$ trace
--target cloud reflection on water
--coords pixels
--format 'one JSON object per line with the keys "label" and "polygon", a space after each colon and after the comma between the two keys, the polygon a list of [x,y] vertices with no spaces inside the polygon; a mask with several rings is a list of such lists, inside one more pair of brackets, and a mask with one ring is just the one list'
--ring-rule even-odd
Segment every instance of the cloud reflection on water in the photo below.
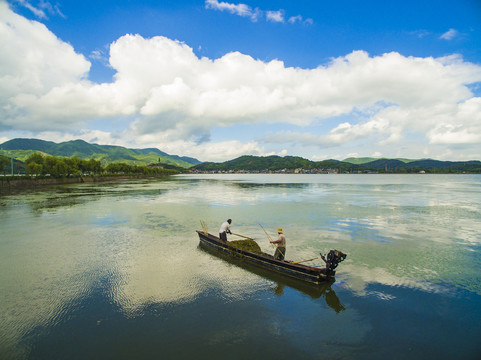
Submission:
{"label": "cloud reflection on water", "polygon": [[[279,184],[251,185],[229,181],[183,178],[177,181],[103,185],[101,192],[94,191],[95,185],[69,187],[70,191],[11,196],[2,200],[0,221],[4,235],[1,240],[1,335],[2,346],[15,346],[30,329],[58,324],[98,288],[105,290],[108,298],[127,318],[141,316],[149,304],[170,306],[192,303],[212,291],[225,304],[238,304],[248,299],[261,302],[268,310],[274,301],[263,303],[267,292],[282,302],[308,294],[310,300],[302,302],[304,306],[320,306],[314,299],[321,297],[330,311],[322,314],[329,319],[337,314],[327,302],[332,300],[328,290],[316,297],[282,284],[201,252],[197,249],[199,220],[205,220],[213,234],[227,217],[233,218],[233,232],[254,236],[265,251],[273,253],[259,224],[261,222],[272,235],[280,225],[285,229],[288,242],[288,258],[298,260],[310,258],[335,247],[345,252],[349,257],[338,267],[337,284],[359,297],[374,297],[384,302],[396,300],[393,289],[402,287],[431,294],[443,294],[449,291],[448,285],[481,294],[481,282],[479,276],[481,226],[479,220],[481,201],[479,193],[471,191],[463,193],[456,184],[456,196],[452,195],[453,186],[430,186],[430,194],[425,194],[426,187],[407,184],[375,185],[371,192],[368,184],[342,184],[346,177],[303,177],[298,179],[329,179],[327,183],[318,182],[290,185],[282,184],[288,179],[278,175]],[[361,326],[362,318],[340,299],[350,326],[360,331],[349,336],[357,342],[369,329],[369,323]],[[283,323],[272,321],[269,325],[274,335],[282,330]],[[248,336],[242,331],[231,336]]]}
{"label": "cloud reflection on water", "polygon": [[[440,285],[435,284],[420,277],[419,278],[404,276],[397,276],[389,272],[387,269],[379,267],[371,268],[364,266],[345,264],[342,270],[342,278],[349,284],[349,288],[359,296],[368,296],[373,294],[367,289],[370,284],[381,284],[390,287],[405,287],[420,290],[431,293],[446,293],[447,289]],[[384,294],[374,293],[384,300],[391,300],[395,296],[388,294]]]}

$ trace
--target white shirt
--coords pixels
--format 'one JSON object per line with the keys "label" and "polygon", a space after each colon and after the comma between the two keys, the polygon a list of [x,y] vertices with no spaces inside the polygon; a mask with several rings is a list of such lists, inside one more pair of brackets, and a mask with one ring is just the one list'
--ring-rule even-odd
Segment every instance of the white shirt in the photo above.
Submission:
{"label": "white shirt", "polygon": [[286,238],[282,233],[280,234],[279,235],[277,241],[278,241],[277,245],[278,247],[282,247],[285,248],[286,246]]}
{"label": "white shirt", "polygon": [[222,224],[220,228],[219,233],[222,233],[227,231],[228,229],[230,232],[230,225],[227,221],[223,223]]}

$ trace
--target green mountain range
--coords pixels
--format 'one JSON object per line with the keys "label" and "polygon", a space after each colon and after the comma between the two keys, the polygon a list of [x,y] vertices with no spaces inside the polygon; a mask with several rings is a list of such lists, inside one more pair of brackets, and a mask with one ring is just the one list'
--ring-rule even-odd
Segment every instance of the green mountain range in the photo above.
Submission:
{"label": "green mountain range", "polygon": [[428,159],[413,160],[407,159],[349,158],[342,161],[336,160],[312,161],[298,156],[257,156],[245,155],[232,160],[219,163],[209,162],[202,163],[194,158],[170,155],[155,148],[139,149],[130,149],[119,146],[91,144],[81,140],[76,140],[58,143],[36,139],[29,139],[17,138],[0,144],[0,155],[9,158],[4,161],[6,165],[13,158],[15,162],[24,161],[33,153],[40,153],[57,157],[71,157],[76,156],[82,159],[93,159],[101,161],[103,166],[113,163],[122,162],[131,165],[149,165],[159,163],[176,166],[202,172],[227,171],[249,171],[253,172],[272,171],[287,171],[292,172],[296,169],[313,170],[328,170],[335,169],[339,172],[417,173],[423,171],[430,173],[481,173],[481,161],[443,161]]}
{"label": "green mountain range", "polygon": [[241,157],[221,163],[205,162],[194,166],[190,169],[203,172],[218,171],[292,171],[296,169],[313,170],[326,170],[336,169],[340,172],[362,172],[415,173],[423,171],[430,173],[481,173],[481,161],[462,161],[456,162],[427,159],[419,160],[393,159],[375,159],[357,164],[351,162],[334,160],[326,160],[317,162],[308,160],[301,157],[289,156],[282,157],[278,156],[269,156],[265,157],[251,156],[241,156]]}
{"label": "green mountain range", "polygon": [[0,145],[0,155],[19,160],[24,162],[32,153],[39,153],[59,157],[77,157],[83,159],[93,159],[101,161],[103,166],[115,162],[123,162],[132,165],[147,165],[157,163],[172,165],[187,168],[200,163],[198,159],[187,157],[182,157],[175,155],[170,155],[155,148],[139,149],[130,149],[119,146],[91,144],[81,140],[76,140],[58,143],[36,139],[17,138],[7,141]]}

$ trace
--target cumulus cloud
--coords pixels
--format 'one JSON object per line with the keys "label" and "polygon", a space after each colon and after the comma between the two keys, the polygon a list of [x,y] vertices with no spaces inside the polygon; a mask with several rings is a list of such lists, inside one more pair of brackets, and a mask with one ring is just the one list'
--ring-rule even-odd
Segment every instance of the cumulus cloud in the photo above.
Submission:
{"label": "cumulus cloud", "polygon": [[[199,151],[207,156],[215,157],[210,148],[229,156],[228,145],[233,147],[237,154],[266,152],[256,141],[245,144],[226,142],[215,146],[209,141],[211,129],[239,124],[289,124],[301,130],[280,133],[265,140],[271,142],[288,142],[323,147],[363,140],[386,145],[402,140],[407,132],[421,134],[432,144],[479,144],[481,99],[473,96],[469,86],[481,82],[481,66],[469,63],[455,55],[439,58],[406,57],[396,52],[371,57],[366,51],[355,51],[312,69],[292,68],[277,60],[266,62],[238,52],[231,52],[217,59],[199,58],[187,44],[160,36],[146,39],[139,35],[124,35],[110,45],[108,64],[116,71],[113,82],[97,84],[87,79],[91,63],[81,54],[76,53],[72,46],[60,40],[43,25],[35,21],[30,21],[12,12],[5,3],[0,3],[0,47],[9,51],[0,52],[0,129],[20,131],[65,131],[73,134],[72,129],[85,129],[102,119],[120,118],[127,125],[113,140],[133,138],[142,146],[147,143],[165,150],[171,145],[180,153],[192,156]],[[301,129],[336,116],[343,116],[346,120],[319,136]]]}
{"label": "cumulus cloud", "polygon": [[481,98],[472,98],[456,106],[454,105],[448,106],[444,109],[432,115],[436,122],[433,127],[427,132],[427,136],[431,144],[481,144]]}
{"label": "cumulus cloud", "polygon": [[[30,21],[10,11],[6,3],[0,3],[0,48],[10,50],[0,52],[0,112],[2,116],[0,126],[25,128],[40,128],[44,126],[40,122],[49,111],[58,112],[61,98],[52,94],[59,93],[66,94],[68,88],[74,88],[85,82],[91,64],[81,55],[76,53],[71,45],[61,41],[42,24],[35,21]],[[40,97],[46,97],[46,101],[43,106],[47,110],[38,117],[34,116]]]}
{"label": "cumulus cloud", "polygon": [[314,134],[309,132],[281,131],[266,137],[263,140],[267,142],[278,143],[290,143],[321,147],[322,148],[334,146],[364,138],[369,138],[381,134],[386,134],[388,131],[388,123],[379,119],[374,119],[370,121],[353,125],[347,122],[340,124],[326,134],[322,135]]}

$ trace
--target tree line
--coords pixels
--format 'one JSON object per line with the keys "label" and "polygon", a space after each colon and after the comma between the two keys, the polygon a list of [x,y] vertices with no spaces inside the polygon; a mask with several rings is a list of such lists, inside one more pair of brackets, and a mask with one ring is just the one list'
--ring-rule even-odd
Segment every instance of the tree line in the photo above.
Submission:
{"label": "tree line", "polygon": [[6,171],[6,167],[10,164],[10,160],[6,157],[2,156],[0,156],[0,168],[5,176]]}
{"label": "tree line", "polygon": [[417,173],[421,172],[430,173],[481,173],[481,161],[441,161],[429,159],[412,161],[408,163],[395,159],[380,159],[361,164],[354,164],[347,162],[336,160],[311,161],[300,157],[292,156],[279,157],[275,155],[264,157],[248,155],[221,163],[205,162],[191,167],[192,170],[205,171],[273,171],[303,169],[307,170],[316,169],[337,169],[339,173],[361,173],[365,172],[388,173]]}
{"label": "tree line", "polygon": [[124,163],[111,163],[103,167],[100,161],[93,159],[81,159],[77,157],[65,158],[50,156],[43,156],[38,153],[34,153],[25,160],[25,168],[28,175],[40,176],[63,177],[68,177],[86,175],[123,174],[134,175],[162,175],[179,173],[177,170],[154,167],[131,165]]}

